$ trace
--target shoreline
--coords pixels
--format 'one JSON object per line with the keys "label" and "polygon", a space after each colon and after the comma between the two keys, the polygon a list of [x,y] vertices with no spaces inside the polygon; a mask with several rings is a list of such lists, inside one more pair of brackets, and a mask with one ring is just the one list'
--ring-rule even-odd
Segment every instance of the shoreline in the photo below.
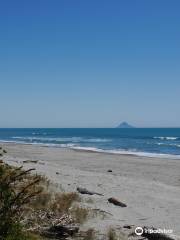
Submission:
{"label": "shoreline", "polygon": [[[22,145],[26,145],[44,147],[51,148],[68,149],[81,152],[87,152],[107,154],[114,155],[130,156],[139,157],[154,158],[163,159],[180,160],[180,155],[170,154],[156,153],[132,151],[120,150],[106,150],[98,148],[92,147],[71,146],[69,146],[74,144],[61,144],[35,143],[31,143],[12,141],[8,141],[0,140],[0,144],[7,144]],[[63,145],[68,145],[66,146],[61,146]]]}
{"label": "shoreline", "polygon": [[[37,172],[45,175],[53,182],[61,187],[65,191],[76,191],[77,187],[84,187],[92,191],[101,193],[105,196],[92,196],[93,203],[87,203],[88,196],[83,196],[83,203],[88,207],[95,209],[99,209],[110,214],[104,219],[90,219],[85,225],[85,227],[95,227],[102,231],[110,226],[122,226],[126,224],[141,226],[151,226],[159,228],[173,229],[174,234],[180,235],[180,208],[179,204],[180,194],[180,161],[172,159],[140,157],[129,155],[121,155],[82,151],[65,148],[42,147],[37,145],[8,143],[0,143],[7,151],[7,155],[4,156],[3,160],[11,165],[18,166],[22,165],[26,169],[35,167]],[[120,208],[108,203],[107,200],[110,197],[114,197],[127,204],[127,208]],[[112,173],[107,171],[112,169]]]}

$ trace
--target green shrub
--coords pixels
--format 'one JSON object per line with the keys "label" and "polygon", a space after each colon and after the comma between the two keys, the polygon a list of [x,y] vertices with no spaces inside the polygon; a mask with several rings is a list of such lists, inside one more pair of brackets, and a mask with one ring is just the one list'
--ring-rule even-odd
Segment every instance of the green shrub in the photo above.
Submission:
{"label": "green shrub", "polygon": [[23,233],[22,228],[20,224],[21,216],[23,211],[23,207],[35,196],[39,193],[35,188],[35,186],[39,181],[38,177],[35,177],[28,182],[24,182],[24,178],[27,174],[33,170],[33,169],[26,171],[22,171],[22,167],[18,168],[12,168],[5,164],[0,164],[0,239],[5,240],[26,240],[33,239],[28,235]]}
{"label": "green shrub", "polygon": [[25,233],[22,228],[19,224],[13,224],[9,230],[7,234],[4,238],[3,240],[40,240],[38,236],[37,238],[36,236],[29,233]]}

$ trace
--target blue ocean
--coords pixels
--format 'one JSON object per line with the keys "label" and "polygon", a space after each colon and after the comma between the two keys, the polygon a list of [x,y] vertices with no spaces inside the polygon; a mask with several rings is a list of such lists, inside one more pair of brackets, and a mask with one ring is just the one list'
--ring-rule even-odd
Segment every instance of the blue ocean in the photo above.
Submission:
{"label": "blue ocean", "polygon": [[47,129],[37,128],[33,129],[27,128],[29,129],[0,129],[0,142],[11,142],[23,144],[32,144],[41,145],[49,147],[69,148],[76,149],[99,152],[105,152],[117,154],[131,154],[141,156],[158,157],[170,157],[176,159],[180,159],[180,128],[134,128],[130,129],[112,128],[85,128]]}

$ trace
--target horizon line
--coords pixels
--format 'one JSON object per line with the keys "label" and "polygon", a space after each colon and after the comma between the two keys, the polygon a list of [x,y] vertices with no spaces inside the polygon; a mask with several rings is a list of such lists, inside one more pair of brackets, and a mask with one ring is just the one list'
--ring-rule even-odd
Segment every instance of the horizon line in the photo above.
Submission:
{"label": "horizon line", "polygon": [[0,127],[0,129],[142,129],[147,128],[145,129],[161,128],[180,128],[180,126],[163,126],[165,127],[156,126],[152,127],[154,126],[148,127],[149,126],[135,127],[134,126],[130,128],[127,127],[123,128],[119,128],[115,126],[116,127]]}

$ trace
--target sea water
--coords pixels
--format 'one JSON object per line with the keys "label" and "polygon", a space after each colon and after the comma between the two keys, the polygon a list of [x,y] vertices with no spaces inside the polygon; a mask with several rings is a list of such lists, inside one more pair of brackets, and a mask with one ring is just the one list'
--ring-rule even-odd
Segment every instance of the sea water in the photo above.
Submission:
{"label": "sea water", "polygon": [[11,142],[23,144],[36,144],[51,147],[69,148],[83,150],[98,152],[106,152],[116,154],[131,154],[140,156],[157,157],[165,157],[177,159],[180,159],[180,128],[133,128],[129,129],[111,128],[60,128],[56,129],[40,128],[30,128],[26,129],[0,129],[0,142]]}

